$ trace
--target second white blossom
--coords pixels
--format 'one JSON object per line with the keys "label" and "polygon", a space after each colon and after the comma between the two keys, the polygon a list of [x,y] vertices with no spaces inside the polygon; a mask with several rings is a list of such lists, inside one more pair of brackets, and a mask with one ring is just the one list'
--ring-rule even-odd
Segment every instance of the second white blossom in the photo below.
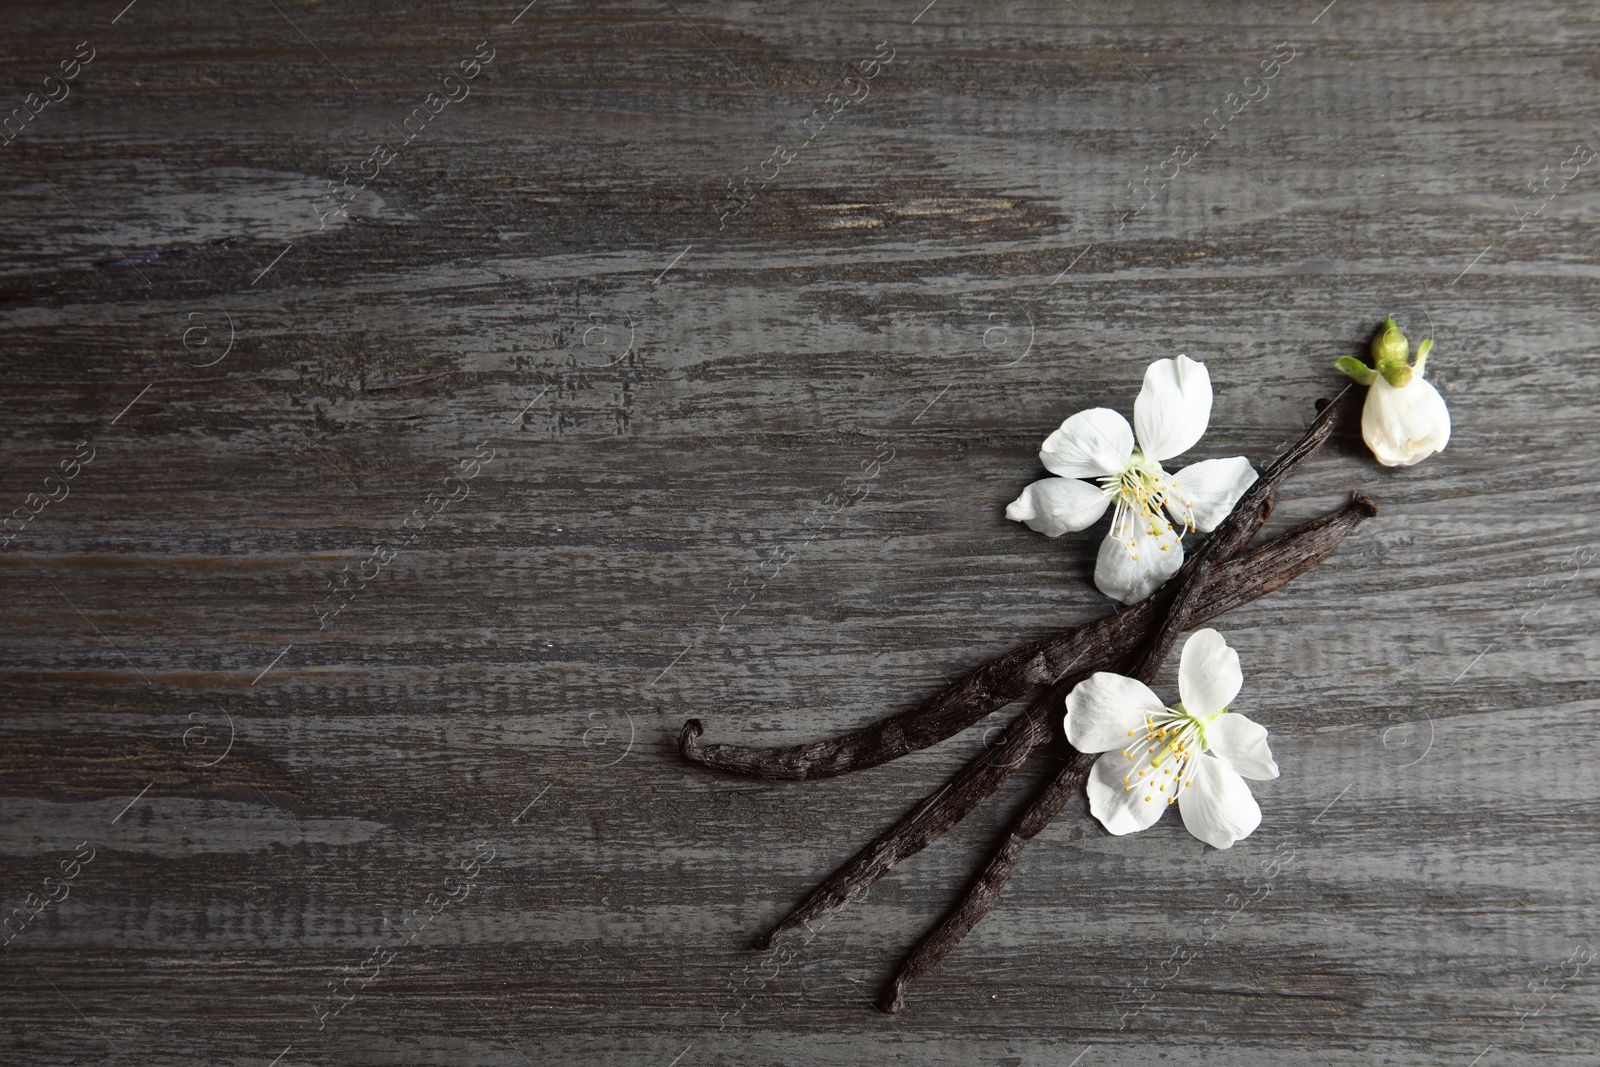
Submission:
{"label": "second white blossom", "polygon": [[1245,779],[1268,780],[1279,776],[1263,726],[1228,709],[1243,684],[1238,655],[1215,629],[1202,629],[1186,640],[1179,663],[1179,703],[1168,708],[1143,682],[1114,673],[1096,672],[1069,693],[1064,724],[1068,741],[1082,753],[1103,753],[1092,768],[1086,786],[1091,812],[1113,835],[1125,835],[1151,827],[1169,805],[1177,805],[1189,833],[1222,850],[1255,831],[1262,815]]}

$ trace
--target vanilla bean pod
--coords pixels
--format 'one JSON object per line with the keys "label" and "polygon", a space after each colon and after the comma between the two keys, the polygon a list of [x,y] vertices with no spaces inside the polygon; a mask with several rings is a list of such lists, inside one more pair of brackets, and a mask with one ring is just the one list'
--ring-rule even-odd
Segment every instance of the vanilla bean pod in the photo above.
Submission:
{"label": "vanilla bean pod", "polygon": [[[847,901],[950,829],[998,789],[1034,750],[1049,741],[1065,697],[1072,685],[1092,671],[1072,672],[1009,726],[997,745],[974,756],[944,787],[929,796],[817,886],[789,915],[754,942],[756,948],[766,948],[780,940],[786,932]],[[1323,561],[1353,528],[1371,513],[1367,504],[1349,503],[1344,509],[1297,527],[1245,559],[1252,560],[1264,555],[1273,561],[1269,593]],[[1185,629],[1201,620],[1188,619]]]}
{"label": "vanilla bean pod", "polygon": [[[789,930],[843,903],[951,828],[1002,785],[1038,746],[1051,738],[1050,723],[1056,703],[1088,670],[1060,679],[1022,716],[1009,726],[999,746],[976,756],[940,790],[930,796],[816,887],[798,907],[754,943],[756,948],[769,948]],[[1323,443],[1331,432],[1338,403],[1320,404],[1321,412],[1299,441],[1267,468],[1218,529],[1217,547],[1201,559],[1216,559],[1223,550],[1234,550],[1258,529],[1271,509],[1275,487]],[[1283,553],[1282,570],[1273,572],[1265,592],[1276,589],[1324,559],[1356,524],[1373,512],[1370,500],[1353,501],[1342,511],[1307,524],[1275,540],[1254,556],[1293,545],[1295,550]],[[1186,616],[1190,603],[1177,597],[1184,585],[1153,598],[1163,605],[1179,606]]]}
{"label": "vanilla bean pod", "polygon": [[[700,719],[687,720],[679,736],[679,751],[687,760],[730,773],[784,780],[829,777],[875,766],[947,739],[1041,684],[1050,684],[1075,664],[1103,670],[1114,664],[1094,654],[1121,656],[1118,647],[1146,632],[1164,606],[1155,596],[1120,611],[1012,651],[984,665],[923,704],[839,737],[794,746],[764,747],[729,744],[700,745],[704,730]],[[1320,413],[1300,439],[1263,473],[1206,544],[1214,543],[1226,532],[1231,544],[1206,556],[1218,567],[1253,538],[1271,510],[1271,490],[1325,441],[1332,429],[1336,402],[1319,402]],[[1272,590],[1253,591],[1247,583],[1267,569],[1256,559],[1237,562],[1218,572],[1216,581],[1187,582],[1187,576],[1195,572],[1197,556],[1184,565],[1168,587],[1184,584],[1198,601],[1203,590],[1211,607],[1203,615],[1183,615],[1186,629]],[[1237,574],[1243,578],[1237,590],[1230,588]]]}
{"label": "vanilla bean pod", "polygon": [[[687,720],[680,735],[679,748],[684,758],[716,770],[757,777],[791,780],[828,777],[876,766],[945,740],[1041,684],[1051,684],[1076,665],[1091,672],[1113,666],[1125,656],[1128,644],[1147,632],[1161,609],[1160,597],[1152,598],[1015,650],[987,663],[922,705],[838,737],[802,745],[772,748],[727,744],[699,745],[704,728],[698,719]],[[1278,586],[1267,584],[1277,568],[1278,541],[1244,558],[1230,561],[1206,586],[1211,598],[1203,613],[1185,618],[1189,626],[1258,598]],[[1270,512],[1270,501],[1252,514],[1252,536]]]}
{"label": "vanilla bean pod", "polygon": [[1049,711],[1082,678],[1074,672],[1049,687],[1025,713],[1007,727],[999,744],[976,755],[937,792],[924,798],[916,807],[817,886],[791,913],[755,941],[754,948],[765,949],[778,942],[786,932],[842,904],[878,880],[904,859],[914,855],[963,819],[1012,775],[1035,749],[1049,739]]}
{"label": "vanilla bean pod", "polygon": [[1085,754],[1074,751],[1061,769],[1035,798],[1011,828],[982,871],[969,887],[960,904],[923,938],[901,966],[876,1006],[887,1015],[903,1010],[905,987],[937,965],[988,913],[997,902],[1027,843],[1056,817],[1087,777],[1098,754]]}
{"label": "vanilla bean pod", "polygon": [[[782,779],[835,776],[879,765],[950,738],[1038,685],[1048,685],[1077,663],[1102,671],[1123,654],[1119,648],[1148,630],[1163,605],[1151,596],[1130,607],[1014,650],[988,662],[923,704],[835,738],[782,747],[730,744],[699,745],[705,727],[697,717],[685,722],[678,736],[678,750],[687,761],[728,773]],[[1260,477],[1233,513],[1245,515],[1245,525],[1232,526],[1232,550],[1248,543],[1272,509],[1269,490],[1323,443],[1333,429],[1333,403],[1327,403],[1304,435]],[[1221,564],[1234,550],[1210,555],[1219,564],[1211,580],[1190,586],[1197,600],[1202,588],[1212,608],[1199,616],[1183,615],[1186,629],[1272,591],[1255,581],[1271,561],[1258,558]],[[1195,573],[1193,557],[1167,587],[1186,581],[1186,574]],[[1225,528],[1220,528],[1210,538],[1214,542]]]}

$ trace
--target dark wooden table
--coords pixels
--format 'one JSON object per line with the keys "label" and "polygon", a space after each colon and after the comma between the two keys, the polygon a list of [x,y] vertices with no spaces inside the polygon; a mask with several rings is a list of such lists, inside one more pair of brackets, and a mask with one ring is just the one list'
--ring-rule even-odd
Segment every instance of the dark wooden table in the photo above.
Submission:
{"label": "dark wooden table", "polygon": [[[1596,1064],[1600,1037],[1595,614],[1600,25],[1584,3],[1091,4],[1087,3],[390,3],[25,2],[4,9],[3,358],[4,634],[0,850],[7,926],[0,1059],[9,1064],[1084,1064]],[[1343,382],[1330,368],[1388,314],[1437,345],[1430,367],[1456,418],[1447,452],[1403,472],[1376,467],[1350,422],[1283,494],[1274,530],[1367,491],[1383,510],[1318,571],[1220,621],[1247,672],[1238,707],[1269,726],[1283,777],[1259,788],[1264,824],[1230,852],[1205,848],[1171,816],[1142,836],[1110,838],[1077,802],[1031,846],[999,907],[890,1020],[870,1006],[901,954],[945,911],[1044,772],[1030,769],[957,831],[772,956],[748,951],[750,938],[965,760],[1005,715],[893,765],[815,784],[744,781],[685,766],[673,745],[685,717],[703,717],[710,740],[785,743],[827,736],[912,705],[985,659],[1108,609],[1088,580],[1098,533],[1043,539],[1001,515],[1037,467],[1042,436],[1081,407],[1129,407],[1145,364],[1182,351],[1209,364],[1217,390],[1211,430],[1192,455],[1271,458]]]}

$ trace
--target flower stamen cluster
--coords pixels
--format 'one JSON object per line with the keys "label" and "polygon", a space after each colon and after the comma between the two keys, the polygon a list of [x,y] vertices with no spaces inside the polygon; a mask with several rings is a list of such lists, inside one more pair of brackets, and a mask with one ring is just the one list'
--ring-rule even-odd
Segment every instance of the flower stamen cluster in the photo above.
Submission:
{"label": "flower stamen cluster", "polygon": [[[1128,466],[1123,471],[1099,479],[1103,494],[1114,504],[1109,537],[1124,545],[1134,562],[1138,562],[1138,542],[1132,523],[1137,520],[1147,537],[1158,540],[1160,551],[1169,551],[1188,534],[1196,530],[1193,500],[1185,495],[1157,461],[1145,458],[1136,448]],[[1180,531],[1175,531],[1168,512],[1186,516]],[[1175,534],[1176,542],[1166,541]]]}
{"label": "flower stamen cluster", "polygon": [[[1122,778],[1127,792],[1141,787],[1146,790],[1145,801],[1152,802],[1157,798],[1149,793],[1149,786],[1154,784],[1156,793],[1165,795],[1168,803],[1176,803],[1180,792],[1194,783],[1191,761],[1206,750],[1205,723],[1183,710],[1181,705],[1166,710],[1167,714],[1148,714],[1144,720],[1142,737],[1138,729],[1128,731],[1129,736],[1138,738],[1120,753],[1130,761],[1130,773]],[[1171,793],[1167,793],[1167,785],[1173,786]]]}

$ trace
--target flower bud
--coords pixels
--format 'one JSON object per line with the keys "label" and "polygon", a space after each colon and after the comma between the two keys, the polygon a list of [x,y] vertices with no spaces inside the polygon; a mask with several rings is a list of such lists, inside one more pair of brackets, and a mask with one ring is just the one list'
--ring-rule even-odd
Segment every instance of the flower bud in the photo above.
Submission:
{"label": "flower bud", "polygon": [[[1392,318],[1385,320],[1372,343],[1371,350],[1374,362],[1380,371],[1389,366],[1404,366],[1408,363],[1409,351],[1409,343]],[[1390,382],[1398,387],[1403,383]]]}
{"label": "flower bud", "polygon": [[1444,399],[1422,375],[1434,342],[1430,338],[1419,345],[1415,364],[1409,363],[1409,344],[1392,318],[1384,321],[1370,347],[1376,367],[1369,367],[1354,357],[1342,357],[1334,366],[1368,391],[1362,414],[1362,436],[1380,463],[1386,466],[1410,466],[1445,448],[1451,432],[1450,416]]}

